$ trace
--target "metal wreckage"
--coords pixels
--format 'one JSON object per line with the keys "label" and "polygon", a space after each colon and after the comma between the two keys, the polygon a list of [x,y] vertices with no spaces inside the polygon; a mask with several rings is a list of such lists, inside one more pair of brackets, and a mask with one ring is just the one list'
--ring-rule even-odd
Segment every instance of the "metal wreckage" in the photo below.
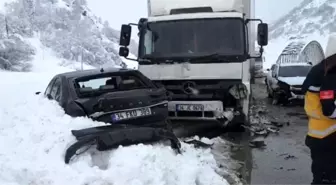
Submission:
{"label": "metal wreckage", "polygon": [[[119,55],[139,62],[139,70],[116,69],[90,70],[77,71],[58,75],[51,81],[45,92],[45,96],[58,102],[68,115],[75,117],[88,117],[95,121],[106,122],[106,126],[96,127],[79,130],[72,130],[72,134],[77,138],[77,142],[72,145],[66,150],[65,163],[69,163],[72,157],[76,155],[79,149],[96,145],[97,149],[101,151],[112,149],[122,145],[126,146],[134,144],[170,140],[172,146],[179,154],[181,147],[181,143],[174,133],[169,120],[199,121],[203,122],[212,121],[221,128],[239,128],[249,121],[249,111],[251,96],[251,60],[262,57],[263,49],[268,43],[268,25],[259,19],[255,19],[251,11],[254,7],[252,1],[234,0],[210,1],[206,8],[203,1],[189,0],[184,0],[174,4],[169,0],[150,0],[148,5],[150,10],[148,18],[140,18],[138,24],[132,24],[122,25],[119,42]],[[137,26],[139,33],[139,54],[137,59],[128,58],[132,26]],[[222,26],[220,31],[212,34],[200,29],[200,24],[205,28]],[[253,25],[249,23],[259,21],[256,37],[248,37],[252,32]],[[256,55],[255,41],[257,40],[260,47]],[[191,47],[184,42],[198,41]],[[181,27],[188,28],[186,32],[181,35]],[[236,30],[227,29],[229,24]],[[173,45],[178,47],[171,47],[171,43],[165,41],[172,41]],[[232,51],[232,44],[238,46]],[[202,43],[209,39],[215,41]],[[220,53],[217,48],[223,48]],[[196,33],[190,34],[190,30]],[[222,37],[222,41],[217,40]]]}
{"label": "metal wreckage", "polygon": [[[73,117],[87,117],[95,121],[107,123],[107,125],[71,131],[78,141],[68,147],[65,153],[65,163],[68,164],[73,156],[78,155],[78,151],[85,147],[89,147],[96,145],[97,150],[102,151],[113,149],[121,145],[125,146],[134,144],[154,142],[166,140],[170,140],[172,147],[180,154],[181,143],[175,135],[168,119],[168,97],[165,89],[158,87],[154,84],[140,72],[136,70],[110,68],[98,70],[99,69],[77,71],[59,74],[52,79],[44,92],[44,96],[51,100],[57,101],[67,114]],[[40,92],[35,93],[40,95]]]}
{"label": "metal wreckage", "polygon": [[[78,140],[67,148],[65,154],[65,163],[69,164],[71,160],[74,156],[82,154],[79,150],[84,148],[88,149],[95,145],[98,151],[104,151],[114,149],[121,145],[126,146],[140,143],[147,144],[162,141],[170,141],[171,147],[175,150],[177,154],[181,153],[181,142],[174,133],[169,117],[168,103],[170,98],[166,90],[162,87],[158,87],[138,71],[134,70],[117,69],[112,69],[112,71],[101,71],[97,72],[87,71],[80,71],[62,74],[55,77],[61,79],[62,88],[70,93],[68,94],[61,94],[59,98],[54,98],[47,94],[45,96],[59,101],[60,105],[64,108],[65,112],[73,117],[84,116],[88,117],[94,121],[105,122],[106,126],[93,127],[80,130],[71,130],[72,135]],[[99,80],[107,78],[110,80],[103,81],[105,84],[96,89],[85,87],[81,83],[88,84],[92,80]],[[217,128],[227,126],[227,122],[232,121],[231,116],[227,116],[223,115],[218,117]],[[195,140],[183,141],[183,142],[199,146],[212,146]],[[108,86],[114,86],[115,90],[111,90]],[[108,83],[114,80],[114,85]],[[120,83],[116,84],[117,80]]]}
{"label": "metal wreckage", "polygon": [[[87,117],[95,121],[106,123],[108,125],[70,131],[77,141],[67,148],[65,154],[65,163],[68,165],[73,157],[84,152],[78,152],[80,149],[89,148],[95,145],[98,151],[104,151],[116,148],[121,145],[126,146],[141,143],[150,143],[162,141],[170,141],[171,146],[177,153],[181,153],[181,143],[173,131],[173,127],[169,118],[168,103],[171,98],[165,88],[157,86],[149,79],[140,72],[136,70],[110,68],[101,70],[95,69],[69,72],[56,75],[50,82],[45,91],[44,96],[51,100],[57,101],[67,114],[73,117]],[[232,119],[218,117],[218,125],[224,126]],[[210,145],[191,140],[183,142],[198,145]],[[35,93],[40,95],[40,92]]]}

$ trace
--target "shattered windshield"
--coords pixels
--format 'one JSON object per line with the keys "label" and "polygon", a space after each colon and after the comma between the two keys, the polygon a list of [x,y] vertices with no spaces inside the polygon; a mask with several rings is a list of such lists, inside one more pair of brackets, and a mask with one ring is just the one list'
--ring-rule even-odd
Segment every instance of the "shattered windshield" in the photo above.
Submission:
{"label": "shattered windshield", "polygon": [[146,88],[148,87],[141,79],[136,76],[124,75],[116,75],[114,76],[94,77],[94,78],[82,80],[76,80],[75,85],[78,95],[82,97],[91,96],[98,96],[105,93],[119,91],[124,91],[138,89]]}
{"label": "shattered windshield", "polygon": [[206,19],[184,20],[148,23],[151,31],[147,31],[142,37],[142,46],[141,53],[144,58],[149,57],[155,58],[156,57],[160,58],[177,57],[196,57],[210,55],[216,53],[229,56],[244,56],[245,50],[244,27],[243,20],[235,18],[230,19],[226,18],[217,18],[215,19]]}
{"label": "shattered windshield", "polygon": [[283,66],[279,68],[279,77],[306,77],[308,73],[312,67],[313,66]]}

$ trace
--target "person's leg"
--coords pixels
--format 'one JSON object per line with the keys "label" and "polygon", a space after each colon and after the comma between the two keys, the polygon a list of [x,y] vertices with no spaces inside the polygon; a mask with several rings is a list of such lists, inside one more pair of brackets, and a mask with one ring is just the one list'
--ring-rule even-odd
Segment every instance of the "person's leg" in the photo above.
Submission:
{"label": "person's leg", "polygon": [[336,185],[336,162],[335,158],[336,154],[336,147],[334,151],[334,149],[326,148],[323,150],[319,148],[310,147],[312,162],[311,171],[312,169],[313,177],[313,181],[311,185]]}
{"label": "person's leg", "polygon": [[325,151],[321,151],[321,153],[323,152],[323,159],[324,171],[325,173],[322,180],[323,184],[336,184],[336,159],[335,161],[336,152],[336,146],[330,146],[335,148],[327,148]]}
{"label": "person's leg", "polygon": [[315,148],[310,148],[311,153],[311,157],[312,161],[311,169],[313,176],[313,180],[311,184],[313,185],[324,184],[323,178],[324,180],[325,176],[324,161],[322,154],[321,156],[321,151],[317,151],[317,149]]}

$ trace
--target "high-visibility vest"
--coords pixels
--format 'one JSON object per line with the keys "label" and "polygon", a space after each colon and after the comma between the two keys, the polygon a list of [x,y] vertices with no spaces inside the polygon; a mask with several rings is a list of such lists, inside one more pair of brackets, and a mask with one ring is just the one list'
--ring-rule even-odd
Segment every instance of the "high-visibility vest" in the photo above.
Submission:
{"label": "high-visibility vest", "polygon": [[306,92],[305,97],[305,103],[304,108],[309,119],[308,134],[309,136],[320,139],[324,138],[335,132],[336,132],[336,119],[331,119],[323,115],[322,108],[322,106],[320,102],[319,91],[318,89],[313,89],[317,92],[308,91]]}

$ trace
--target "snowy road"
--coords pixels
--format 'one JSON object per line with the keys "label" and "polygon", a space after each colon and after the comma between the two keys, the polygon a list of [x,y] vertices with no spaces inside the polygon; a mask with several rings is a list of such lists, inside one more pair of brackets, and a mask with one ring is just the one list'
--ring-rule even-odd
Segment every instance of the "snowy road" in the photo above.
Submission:
{"label": "snowy road", "polygon": [[[312,177],[310,169],[311,161],[309,154],[309,149],[304,144],[305,137],[307,132],[307,120],[302,106],[294,106],[284,107],[271,105],[270,101],[267,97],[265,86],[259,82],[259,84],[253,85],[254,99],[254,104],[261,112],[261,118],[267,118],[260,121],[272,121],[278,123],[286,123],[280,129],[278,134],[270,134],[265,138],[261,137],[261,140],[264,140],[266,145],[264,149],[246,147],[248,140],[245,138],[238,138],[234,135],[229,138],[240,144],[244,147],[235,150],[235,155],[238,160],[245,164],[246,173],[251,175],[245,179],[252,184],[310,184]],[[260,136],[255,138],[260,140]]]}
{"label": "snowy road", "polygon": [[[79,129],[101,124],[84,118],[71,118],[64,114],[63,110],[55,103],[35,94],[36,91],[44,90],[52,76],[52,73],[22,73],[0,72],[1,83],[0,130],[0,167],[0,185],[7,185],[89,185],[165,185],[217,185],[229,184],[222,176],[228,176],[227,170],[230,166],[229,149],[225,148],[226,142],[220,139],[214,139],[215,145],[220,152],[215,153],[209,149],[195,148],[191,145],[183,144],[183,155],[178,155],[169,147],[162,144],[146,145],[141,144],[101,153],[93,150],[76,157],[70,165],[65,165],[63,158],[65,148],[75,141],[70,132],[71,129]],[[221,160],[221,164],[215,161],[215,157]]]}
{"label": "snowy road", "polygon": [[310,153],[309,149],[305,146],[304,142],[308,126],[308,121],[302,105],[285,107],[271,105],[269,100],[266,97],[265,85],[260,84],[255,86],[255,98],[259,105],[266,105],[267,115],[270,121],[275,121],[281,123],[287,123],[282,126],[278,135],[275,134],[271,135],[265,139],[266,147],[264,150],[254,149],[252,151],[254,164],[254,168],[252,170],[252,174],[251,184],[310,184],[312,179],[312,175],[310,170],[311,160],[309,155]]}

